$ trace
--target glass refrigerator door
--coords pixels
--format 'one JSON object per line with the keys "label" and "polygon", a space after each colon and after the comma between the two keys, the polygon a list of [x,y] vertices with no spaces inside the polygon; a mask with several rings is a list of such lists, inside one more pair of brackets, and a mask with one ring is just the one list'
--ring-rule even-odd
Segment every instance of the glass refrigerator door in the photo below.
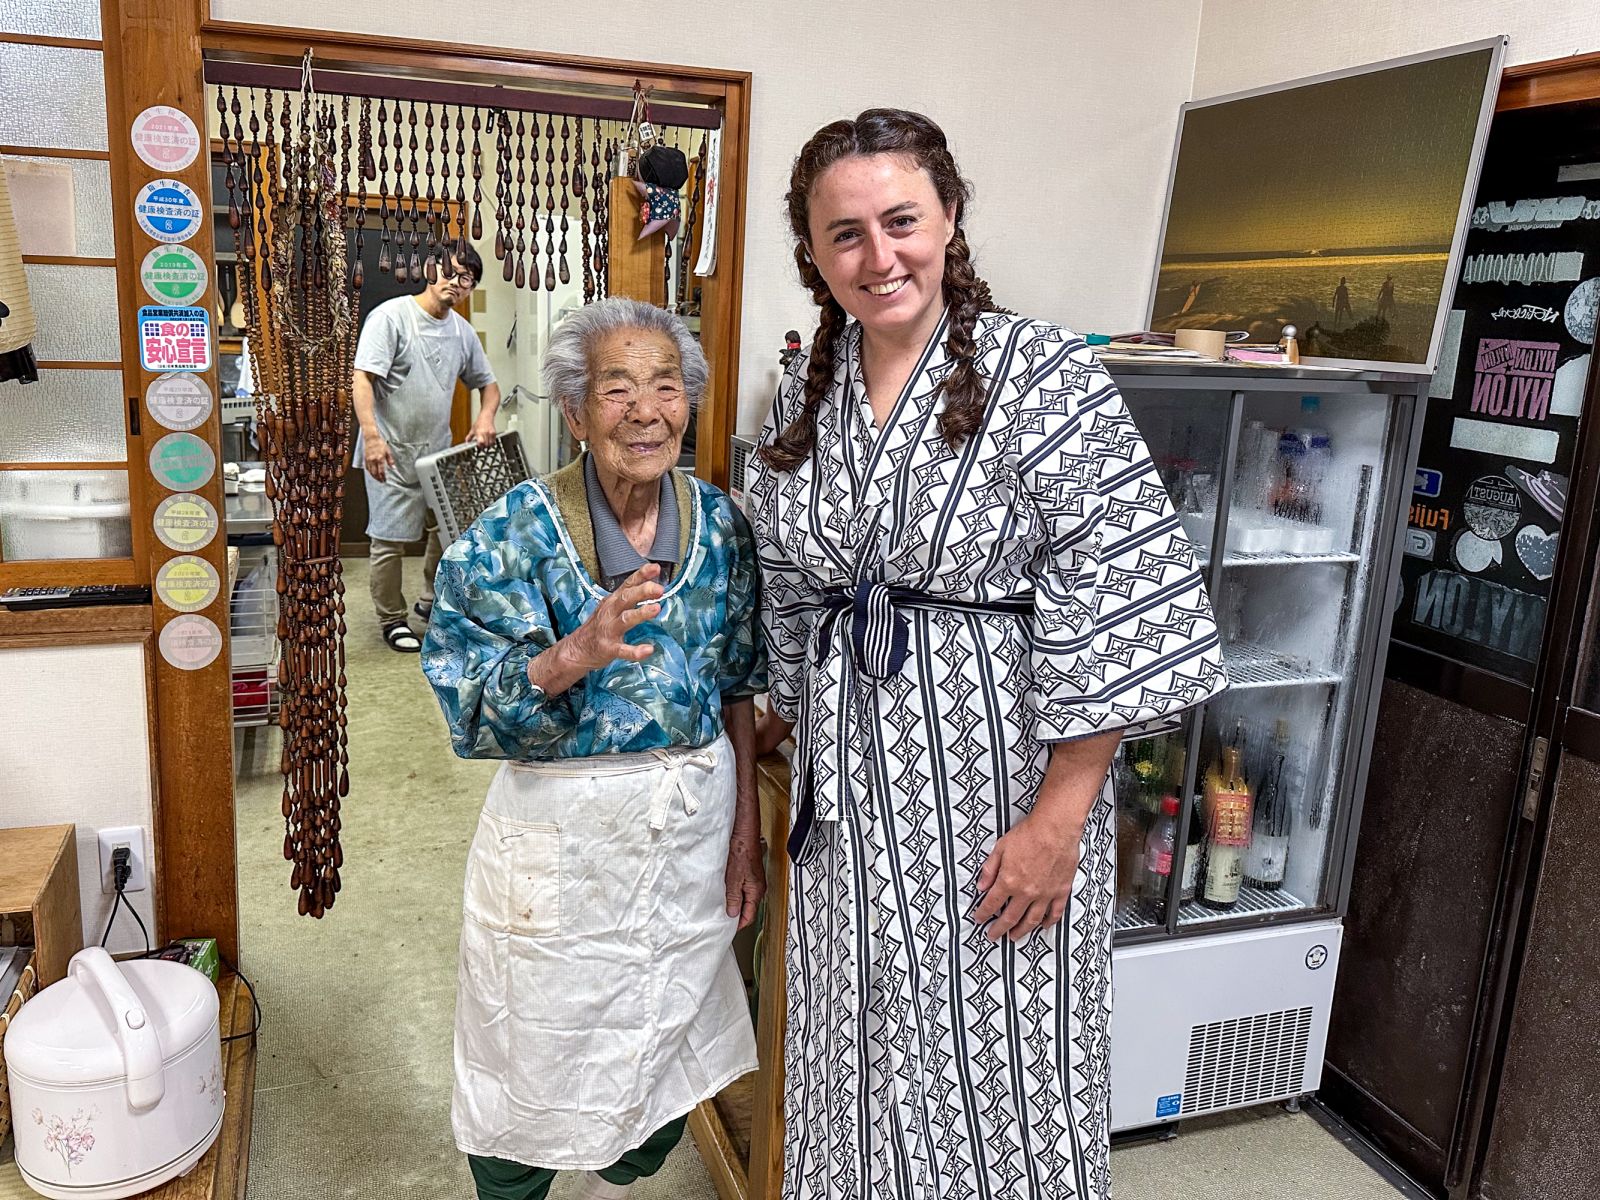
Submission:
{"label": "glass refrigerator door", "polygon": [[1203,827],[1195,898],[1181,907],[1177,926],[1327,908],[1333,840],[1355,753],[1350,729],[1369,637],[1370,590],[1386,565],[1375,562],[1390,443],[1392,398],[1384,394],[1344,393],[1324,395],[1245,393],[1223,513],[1221,563],[1209,576],[1231,687],[1203,713],[1195,785]]}
{"label": "glass refrigerator door", "polygon": [[[1178,732],[1122,743],[1112,769],[1117,796],[1117,930],[1125,934],[1166,928],[1173,873],[1179,877],[1180,895],[1193,895],[1197,855],[1184,853],[1186,837],[1197,837],[1201,824],[1183,798],[1192,795],[1193,769],[1188,751],[1193,713]],[[1124,397],[1184,525],[1202,558],[1214,536],[1218,494],[1225,471],[1233,399],[1229,390],[1167,390],[1132,386],[1123,384]]]}

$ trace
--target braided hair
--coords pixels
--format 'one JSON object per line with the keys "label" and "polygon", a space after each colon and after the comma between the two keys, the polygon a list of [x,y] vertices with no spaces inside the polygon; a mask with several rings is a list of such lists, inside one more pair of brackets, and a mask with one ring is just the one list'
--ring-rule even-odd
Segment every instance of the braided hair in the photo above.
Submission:
{"label": "braided hair", "polygon": [[952,450],[979,430],[987,404],[987,383],[977,370],[977,350],[973,335],[980,312],[997,311],[987,284],[975,273],[963,223],[972,188],[958,170],[941,129],[926,116],[905,110],[871,108],[852,120],[836,121],[817,131],[802,149],[793,166],[786,203],[800,279],[822,312],[809,354],[802,410],[760,454],[765,464],[779,471],[791,471],[809,456],[815,444],[818,413],[833,384],[833,369],[839,341],[848,319],[807,250],[811,192],[826,169],[850,155],[896,154],[927,173],[944,208],[954,208],[955,233],[946,248],[942,288],[949,315],[946,349],[953,367],[939,385],[946,402],[939,419],[940,434]]}

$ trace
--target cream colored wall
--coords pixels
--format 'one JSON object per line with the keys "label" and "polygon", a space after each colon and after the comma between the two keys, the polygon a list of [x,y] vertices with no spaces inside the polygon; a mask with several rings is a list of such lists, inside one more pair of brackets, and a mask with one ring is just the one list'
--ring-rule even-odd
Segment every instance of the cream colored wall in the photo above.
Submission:
{"label": "cream colored wall", "polygon": [[[144,861],[152,878],[153,816],[144,649],[136,645],[0,649],[0,729],[0,827],[75,824],[85,944],[99,944],[114,898],[101,892],[97,829],[138,826],[144,834]],[[133,921],[121,911],[108,945],[113,952],[144,950],[143,939]],[[154,891],[150,887],[126,897],[154,935]]]}
{"label": "cream colored wall", "polygon": [[1510,35],[1506,65],[1546,60],[1600,49],[1600,7],[1592,0],[1407,0],[1355,0],[1305,3],[1276,15],[1259,4],[1238,0],[1205,0],[1199,31],[1193,96],[1208,97],[1503,34]]}
{"label": "cream colored wall", "polygon": [[[820,124],[877,104],[920,108],[942,123],[978,195],[969,226],[979,265],[1002,304],[1084,329],[1114,330],[1142,321],[1178,105],[1189,96],[1201,0],[1148,0],[1134,7],[1105,0],[1009,0],[1005,4],[911,5],[875,0],[820,0],[804,7],[686,0],[668,8],[638,0],[613,0],[604,6],[552,3],[531,7],[523,0],[462,0],[451,6],[447,36],[461,42],[745,70],[753,72],[752,147],[746,250],[739,428],[756,426],[771,400],[783,332],[792,326],[809,334],[813,309],[795,279],[781,208],[789,167],[803,140]],[[213,14],[221,19],[426,38],[446,37],[446,28],[406,9],[344,0],[212,0]]]}

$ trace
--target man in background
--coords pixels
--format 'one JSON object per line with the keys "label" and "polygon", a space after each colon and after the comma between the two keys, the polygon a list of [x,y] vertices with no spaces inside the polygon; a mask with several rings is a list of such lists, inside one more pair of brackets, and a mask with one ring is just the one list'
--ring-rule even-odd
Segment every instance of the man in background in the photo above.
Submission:
{"label": "man in background", "polygon": [[374,308],[362,327],[354,365],[353,404],[360,431],[355,460],[364,467],[369,510],[370,592],[385,643],[398,652],[418,653],[421,643],[410,627],[402,583],[402,562],[405,545],[427,535],[422,593],[413,611],[425,621],[432,615],[434,575],[442,552],[436,522],[425,500],[416,471],[417,459],[449,447],[452,399],[457,381],[482,392],[479,413],[468,437],[479,445],[488,445],[496,437],[495,418],[502,397],[480,341],[468,322],[453,309],[472,292],[482,275],[482,260],[475,250],[465,245],[443,252],[436,274],[420,294],[394,298]]}

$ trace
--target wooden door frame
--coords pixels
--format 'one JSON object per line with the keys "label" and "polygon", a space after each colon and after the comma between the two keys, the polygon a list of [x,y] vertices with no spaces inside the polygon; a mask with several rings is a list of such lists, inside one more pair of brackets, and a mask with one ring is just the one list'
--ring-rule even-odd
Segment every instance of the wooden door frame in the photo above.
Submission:
{"label": "wooden door frame", "polygon": [[[736,421],[752,75],[748,72],[638,62],[212,20],[208,0],[101,0],[120,310],[130,325],[139,303],[138,265],[152,242],[133,224],[132,201],[139,187],[161,173],[180,179],[210,201],[210,154],[180,172],[155,172],[135,159],[126,134],[133,116],[152,104],[170,105],[185,112],[202,131],[208,128],[206,55],[297,65],[308,46],[321,66],[378,68],[400,75],[455,75],[492,83],[514,79],[558,85],[565,90],[617,90],[642,81],[662,102],[689,101],[722,108],[723,150],[716,274],[704,281],[702,326],[712,368],[699,448],[702,476],[721,485],[727,483],[729,442]],[[157,939],[201,933],[215,937],[229,962],[238,962],[238,909],[229,659],[226,645],[216,661],[200,671],[180,671],[154,654],[154,731],[160,784],[156,811]],[[145,535],[155,504],[166,492],[151,478],[141,443],[131,441],[129,466],[138,575],[147,579],[175,553]],[[141,370],[136,338],[124,336],[123,367],[128,395],[141,395],[155,374]],[[187,245],[208,264],[216,257],[211,222],[205,221]],[[226,579],[225,540],[221,529],[202,553]],[[220,514],[225,512],[219,471],[199,491]],[[220,415],[216,411],[197,432],[220,454]],[[223,630],[229,628],[225,593],[205,613]],[[176,614],[157,602],[151,606],[154,635]],[[216,392],[216,369],[202,377]]]}

